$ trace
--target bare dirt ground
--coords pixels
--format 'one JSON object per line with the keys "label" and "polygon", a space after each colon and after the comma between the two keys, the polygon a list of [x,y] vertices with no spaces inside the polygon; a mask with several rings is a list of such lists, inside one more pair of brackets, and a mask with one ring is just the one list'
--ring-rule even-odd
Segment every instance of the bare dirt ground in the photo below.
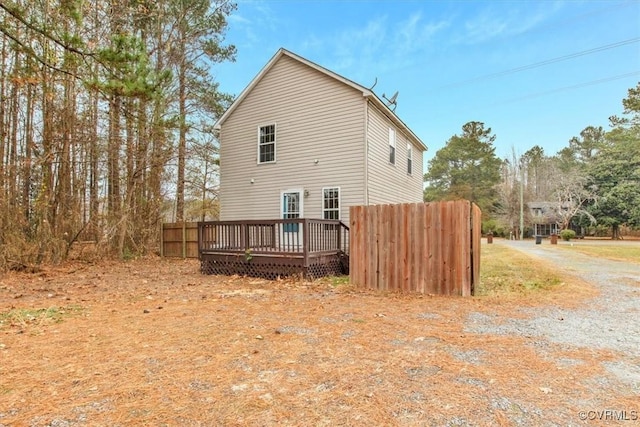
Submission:
{"label": "bare dirt ground", "polygon": [[[310,283],[293,280],[272,282],[258,279],[199,275],[197,261],[150,258],[123,263],[69,264],[32,274],[10,273],[0,277],[0,426],[127,426],[131,425],[244,426],[491,426],[638,425],[640,412],[640,316],[640,273],[616,263],[610,276],[600,276],[595,266],[587,278],[599,296],[580,299],[559,298],[542,303],[516,298],[462,298],[386,295],[356,290],[330,279]],[[566,264],[569,255],[535,247],[532,256]]]}

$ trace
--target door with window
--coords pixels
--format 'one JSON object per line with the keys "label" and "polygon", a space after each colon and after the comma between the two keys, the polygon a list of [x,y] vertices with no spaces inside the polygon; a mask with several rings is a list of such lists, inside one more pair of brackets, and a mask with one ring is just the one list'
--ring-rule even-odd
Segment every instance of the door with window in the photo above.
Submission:
{"label": "door with window", "polygon": [[[288,190],[281,193],[281,210],[283,219],[294,219],[301,218],[303,213],[302,196],[302,190]],[[291,250],[300,245],[302,238],[300,230],[300,224],[296,223],[284,223],[282,229],[282,242],[285,247],[284,250]]]}

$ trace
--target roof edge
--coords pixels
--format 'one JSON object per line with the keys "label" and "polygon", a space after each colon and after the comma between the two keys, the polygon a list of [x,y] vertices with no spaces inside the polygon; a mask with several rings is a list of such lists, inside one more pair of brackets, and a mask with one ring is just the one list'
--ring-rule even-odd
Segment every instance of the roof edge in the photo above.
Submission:
{"label": "roof edge", "polygon": [[397,125],[407,132],[408,134],[425,152],[429,149],[426,145],[372,90],[361,85],[309,60],[298,55],[284,48],[280,48],[254,78],[250,82],[220,118],[214,123],[214,129],[220,130],[222,125],[243,100],[260,81],[263,77],[274,65],[281,57],[285,55],[337,80],[361,92],[364,97],[372,100],[377,106],[381,108],[385,115]]}

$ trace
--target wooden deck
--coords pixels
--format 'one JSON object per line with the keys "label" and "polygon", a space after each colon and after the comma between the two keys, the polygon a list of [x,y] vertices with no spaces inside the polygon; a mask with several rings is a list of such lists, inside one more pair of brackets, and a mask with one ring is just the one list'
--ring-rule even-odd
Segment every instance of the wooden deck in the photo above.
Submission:
{"label": "wooden deck", "polygon": [[202,274],[242,275],[263,277],[271,279],[298,274],[311,279],[329,275],[348,274],[349,229],[342,221],[301,218],[293,219],[226,221],[198,222],[198,250]]}

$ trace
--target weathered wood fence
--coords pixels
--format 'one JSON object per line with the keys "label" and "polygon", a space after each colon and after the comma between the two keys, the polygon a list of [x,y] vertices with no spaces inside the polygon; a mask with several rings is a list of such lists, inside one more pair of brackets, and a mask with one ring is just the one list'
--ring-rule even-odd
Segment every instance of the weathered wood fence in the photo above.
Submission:
{"label": "weathered wood fence", "polygon": [[480,261],[481,212],[475,204],[462,200],[441,202],[390,205],[356,206],[350,208],[350,282],[357,286],[371,289],[446,295],[472,295],[479,281]]}
{"label": "weathered wood fence", "polygon": [[198,258],[199,253],[198,248],[198,222],[180,222],[176,223],[162,223],[160,250],[161,250],[161,256],[166,257]]}

